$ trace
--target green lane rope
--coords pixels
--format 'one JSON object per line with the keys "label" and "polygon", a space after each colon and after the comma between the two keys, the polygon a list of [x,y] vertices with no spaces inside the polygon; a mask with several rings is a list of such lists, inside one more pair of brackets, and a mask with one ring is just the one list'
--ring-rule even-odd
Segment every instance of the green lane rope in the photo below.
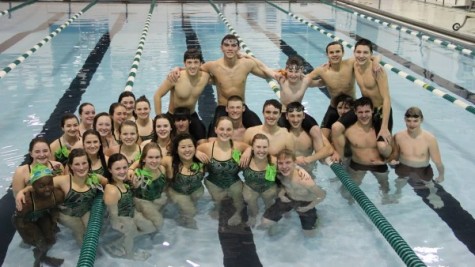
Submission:
{"label": "green lane rope", "polygon": [[427,34],[404,27],[397,24],[386,22],[357,12],[349,9],[340,7],[325,1],[320,1],[323,3],[333,7],[353,14],[354,15],[393,29],[399,31],[409,34],[422,39],[422,40],[432,42],[436,44],[447,48],[453,50],[455,50],[467,55],[473,56],[475,55],[475,51],[465,48],[462,46],[454,44],[448,41],[446,41],[427,35]]}
{"label": "green lane rope", "polygon": [[[448,94],[441,90],[432,86],[417,78],[408,74],[381,60],[380,64],[384,66],[385,68],[410,81],[416,85],[431,92],[435,95],[449,101],[459,107],[475,115],[475,106],[469,104]],[[328,32],[323,29],[316,26],[302,18],[278,6],[271,2],[266,0],[267,3],[273,6],[283,12],[294,18],[300,22],[317,31],[336,41],[340,42],[343,45],[353,50],[354,46],[338,37],[329,32]]]}
{"label": "green lane rope", "polygon": [[[228,28],[230,33],[237,37],[240,43],[241,48],[248,54],[254,57],[254,55],[252,52],[242,39],[237,33],[231,25],[226,18],[212,0],[209,0],[209,2],[217,13],[224,23]],[[266,79],[267,83],[268,83],[272,90],[277,96],[280,100],[280,87],[278,83],[275,80],[271,79]]]}
{"label": "green lane rope", "polygon": [[146,21],[142,33],[139,43],[137,51],[132,64],[126,84],[124,91],[132,91],[137,71],[140,64],[140,61],[145,43],[148,34],[149,26],[151,21],[151,17],[153,13],[156,2],[156,0],[152,0],[152,1]]}
{"label": "green lane rope", "polygon": [[345,187],[367,215],[380,232],[392,247],[407,266],[414,267],[426,266],[407,243],[386,219],[360,188],[354,182],[343,168],[341,164],[334,163],[329,166],[337,176]]}
{"label": "green lane rope", "polygon": [[37,1],[38,0],[31,0],[27,1],[19,5],[14,7],[7,10],[1,11],[0,13],[0,17],[8,14],[14,11],[23,7],[31,4]]}
{"label": "green lane rope", "polygon": [[10,71],[14,69],[31,55],[41,48],[45,44],[60,33],[62,30],[68,26],[75,20],[89,9],[96,4],[98,0],[94,0],[90,3],[86,7],[76,14],[66,22],[60,26],[54,31],[52,32],[33,47],[20,56],[14,61],[0,71],[0,79],[4,78]]}
{"label": "green lane rope", "polygon": [[103,200],[103,192],[99,191],[93,202],[88,223],[80,253],[80,255],[77,264],[78,267],[86,267],[88,266],[93,267],[95,262],[96,252],[99,240],[99,236],[102,228],[103,219],[105,207]]}

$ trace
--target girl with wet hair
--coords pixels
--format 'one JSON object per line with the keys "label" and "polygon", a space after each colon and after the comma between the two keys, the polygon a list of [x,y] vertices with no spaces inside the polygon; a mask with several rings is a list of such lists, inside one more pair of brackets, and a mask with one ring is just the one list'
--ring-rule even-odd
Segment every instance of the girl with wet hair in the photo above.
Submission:
{"label": "girl with wet hair", "polygon": [[196,142],[191,135],[187,133],[183,133],[176,136],[174,140],[172,149],[171,156],[167,156],[162,160],[162,164],[165,168],[167,177],[170,185],[168,191],[170,199],[180,207],[180,215],[177,221],[179,225],[189,228],[197,229],[197,224],[194,218],[197,212],[196,204],[198,199],[201,198],[204,192],[204,187],[202,182],[204,177],[204,165],[195,157],[196,147]]}
{"label": "girl with wet hair", "polygon": [[79,107],[79,116],[80,118],[79,131],[80,137],[87,130],[93,128],[93,124],[94,120],[96,114],[94,105],[86,102],[87,103],[82,103]]}
{"label": "girl with wet hair", "polygon": [[111,183],[106,185],[104,192],[104,201],[109,212],[112,228],[118,231],[122,234],[118,239],[105,246],[105,248],[112,256],[140,260],[145,260],[150,257],[150,253],[142,251],[134,251],[134,238],[143,235],[151,233],[157,230],[151,221],[145,219],[141,213],[135,209],[132,190],[129,185],[123,182],[127,179],[128,162],[125,156],[119,153],[110,156],[108,163],[108,167]]}
{"label": "girl with wet hair", "polygon": [[12,180],[12,188],[14,196],[16,196],[20,190],[26,187],[29,183],[31,172],[33,167],[38,164],[46,166],[52,170],[54,175],[59,175],[63,174],[64,170],[63,166],[60,162],[56,161],[51,161],[50,158],[52,157],[50,148],[47,140],[42,137],[37,137],[32,139],[29,145],[29,155],[28,153],[29,161],[27,164],[17,167],[14,173]]}
{"label": "girl with wet hair", "polygon": [[152,139],[154,136],[153,122],[150,116],[150,103],[148,99],[144,96],[139,97],[135,102],[136,123],[138,127],[139,137],[140,135],[141,142]]}
{"label": "girl with wet hair", "polygon": [[75,147],[78,141],[80,145],[79,124],[79,120],[74,114],[70,113],[66,113],[61,120],[61,127],[63,134],[57,139],[50,144],[51,149],[54,154],[55,159],[65,165],[67,164],[69,154],[72,148]]}
{"label": "girl with wet hair", "polygon": [[241,153],[249,146],[245,143],[232,140],[233,132],[233,124],[231,119],[226,116],[221,116],[215,123],[216,140],[212,142],[201,144],[197,149],[209,157],[211,161],[206,165],[209,174],[204,182],[215,203],[215,210],[210,213],[213,216],[218,213],[222,202],[225,198],[232,198],[234,206],[236,210],[232,217],[228,221],[228,225],[238,225],[242,221],[241,212],[244,207],[243,196],[242,194],[243,184],[238,175],[240,169],[239,165]]}

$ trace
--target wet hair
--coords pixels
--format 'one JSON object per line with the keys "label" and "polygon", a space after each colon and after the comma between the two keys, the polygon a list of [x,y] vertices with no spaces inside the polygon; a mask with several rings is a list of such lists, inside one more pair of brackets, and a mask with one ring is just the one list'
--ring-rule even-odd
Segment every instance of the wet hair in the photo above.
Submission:
{"label": "wet hair", "polygon": [[354,49],[356,50],[358,46],[362,45],[363,46],[368,46],[370,50],[371,53],[373,53],[373,45],[371,41],[367,39],[361,38],[363,39],[361,39],[355,43]]}
{"label": "wet hair", "polygon": [[328,54],[328,50],[330,46],[335,45],[339,45],[341,48],[343,54],[344,52],[344,46],[342,45],[343,44],[337,41],[332,41],[334,42],[330,42],[326,47],[326,54]]}
{"label": "wet hair", "polygon": [[297,55],[291,55],[287,60],[286,64],[287,68],[289,66],[296,65],[298,67],[303,67],[304,65],[304,61],[302,57]]}
{"label": "wet hair", "polygon": [[201,62],[204,62],[203,56],[202,55],[201,50],[199,50],[195,48],[189,48],[184,54],[184,62],[189,59],[197,59]]}
{"label": "wet hair", "polygon": [[48,142],[44,137],[40,136],[34,138],[30,141],[28,150],[29,152],[28,157],[30,164],[33,163],[33,159],[30,154],[33,150],[34,146],[38,143],[45,143],[48,147],[51,154],[51,149]]}
{"label": "wet hair", "polygon": [[86,103],[82,103],[79,107],[78,111],[80,115],[82,115],[84,107],[88,106],[92,106],[94,109],[94,105],[88,102],[84,102]]}
{"label": "wet hair", "polygon": [[290,103],[286,106],[287,113],[295,111],[302,112],[304,112],[305,108],[300,102],[295,101]]}
{"label": "wet hair", "polygon": [[230,96],[227,100],[227,104],[228,103],[231,101],[239,101],[243,103],[244,105],[244,101],[242,97],[238,95],[234,95]]}
{"label": "wet hair", "polygon": [[111,117],[108,113],[104,112],[102,112],[98,114],[94,117],[93,125],[93,129],[97,131],[97,129],[96,125],[98,121],[99,118],[105,116],[109,118],[111,123],[111,132],[113,135],[114,131],[114,125],[113,121]]}
{"label": "wet hair", "polygon": [[404,116],[408,118],[411,117],[417,118],[418,116],[423,122],[423,114],[420,108],[414,106],[407,109]]}
{"label": "wet hair", "polygon": [[123,98],[128,97],[132,97],[134,100],[135,102],[136,98],[135,95],[130,91],[124,91],[119,95],[118,100],[119,104],[121,102]]}
{"label": "wet hair", "polygon": [[[174,139],[171,153],[172,159],[173,179],[175,179],[176,175],[179,173],[180,169],[181,160],[178,154],[178,148],[181,141],[186,140],[191,140],[195,148],[197,147],[195,139],[193,138],[191,134],[187,133],[180,133]],[[193,156],[193,162],[201,162],[195,157],[197,156]]]}
{"label": "wet hair", "polygon": [[[253,146],[256,140],[266,140],[269,146],[270,146],[270,143],[269,139],[266,135],[261,133],[258,133],[254,135],[251,142],[251,146]],[[268,164],[272,164],[272,157],[270,153],[269,154],[268,152],[267,157]]]}
{"label": "wet hair", "polygon": [[294,152],[288,149],[284,149],[280,151],[279,151],[276,156],[277,159],[284,158],[290,158],[294,161],[296,161],[296,156]]}
{"label": "wet hair", "polygon": [[150,101],[148,99],[145,95],[143,95],[139,97],[135,102],[135,108],[137,105],[137,103],[142,102],[144,102],[148,104],[149,108],[151,107]]}
{"label": "wet hair", "polygon": [[354,103],[354,108],[356,111],[357,107],[364,106],[369,106],[372,111],[373,107],[373,104],[370,98],[366,97],[362,97],[360,98],[355,100]]}
{"label": "wet hair", "polygon": [[232,123],[232,121],[230,117],[226,116],[221,116],[217,118],[214,125],[215,125],[215,127],[216,129],[218,125],[221,121],[226,120],[227,120]]}
{"label": "wet hair", "polygon": [[113,164],[116,162],[123,160],[125,160],[127,163],[128,165],[128,161],[127,159],[123,154],[119,153],[115,153],[110,156],[107,163],[107,169],[109,170],[106,177],[109,181],[109,183],[113,181],[113,178],[111,172],[110,174],[110,170]]}
{"label": "wet hair", "polygon": [[115,111],[117,107],[121,106],[125,108],[126,110],[126,107],[122,104],[119,102],[114,102],[116,103],[112,103],[109,108],[109,115],[112,117],[113,116]]}
{"label": "wet hair", "polygon": [[119,132],[119,136],[122,132],[123,127],[127,126],[131,126],[135,128],[135,133],[136,131],[137,138],[136,142],[138,142],[139,136],[137,124],[133,121],[129,120],[127,120],[123,122],[120,126],[118,130]]}
{"label": "wet hair", "polygon": [[177,107],[179,108],[175,108],[173,115],[173,120],[175,121],[186,120],[191,121],[191,118],[190,109],[185,107]]}
{"label": "wet hair", "polygon": [[[99,140],[100,147],[98,151],[98,158],[99,158],[101,162],[101,166],[103,167],[105,173],[108,172],[107,168],[107,164],[105,158],[105,156],[103,150],[103,146],[100,134],[94,129],[89,129],[85,131],[82,136],[83,146],[86,138],[89,135],[95,135]],[[92,170],[92,163],[90,167]]]}
{"label": "wet hair", "polygon": [[271,106],[272,106],[278,109],[280,113],[282,110],[282,104],[276,99],[269,99],[264,102],[262,112],[264,112],[265,108],[270,105]]}
{"label": "wet hair", "polygon": [[164,158],[163,157],[163,154],[161,149],[157,143],[151,142],[147,144],[146,144],[143,149],[141,154],[139,162],[139,166],[140,168],[144,168],[144,164],[143,162],[145,159],[148,153],[151,149],[158,149],[159,153],[160,153],[160,157]]}
{"label": "wet hair", "polygon": [[69,154],[67,164],[69,168],[70,173],[74,175],[74,173],[71,167],[73,165],[74,159],[79,157],[86,156],[89,167],[88,173],[89,172],[91,171],[91,162],[89,158],[88,159],[87,154],[83,148],[75,148],[74,150],[73,148]]}
{"label": "wet hair", "polygon": [[238,47],[240,45],[240,41],[239,41],[238,37],[234,36],[236,35],[230,34],[226,34],[228,35],[225,35],[221,41],[221,45],[223,45],[225,40],[236,40],[237,42]]}
{"label": "wet hair", "polygon": [[171,127],[171,128],[170,137],[169,135],[170,140],[169,144],[167,146],[167,155],[169,155],[171,150],[171,139],[172,141],[174,137],[176,132],[173,119],[167,114],[157,114],[153,120],[153,136],[151,140],[151,142],[159,143],[158,142],[158,135],[156,132],[156,125],[159,119],[166,119],[169,123]]}
{"label": "wet hair", "polygon": [[333,102],[333,106],[335,106],[335,107],[340,103],[342,102],[350,107],[350,109],[352,109],[354,105],[354,101],[352,97],[346,94],[340,93],[342,94],[340,94],[334,98]]}
{"label": "wet hair", "polygon": [[75,115],[71,113],[66,113],[62,116],[61,121],[61,127],[64,127],[65,125],[66,120],[73,119],[73,118],[76,119],[77,123],[79,123],[79,120],[76,115]]}

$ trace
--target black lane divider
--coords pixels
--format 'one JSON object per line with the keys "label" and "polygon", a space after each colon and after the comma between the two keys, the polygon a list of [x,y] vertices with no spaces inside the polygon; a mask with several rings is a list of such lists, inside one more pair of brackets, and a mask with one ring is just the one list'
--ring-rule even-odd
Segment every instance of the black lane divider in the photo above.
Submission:
{"label": "black lane divider", "polygon": [[[214,94],[213,88],[211,85],[207,85],[200,96],[198,100],[198,113],[207,128],[214,116],[214,112],[216,108],[217,104],[215,100],[216,98]],[[182,29],[185,34],[187,49],[195,48],[202,51],[199,40],[195,31],[194,31],[189,19],[189,16],[182,15]]]}
{"label": "black lane divider", "polygon": [[[56,139],[61,135],[60,122],[64,113],[69,112],[74,113],[77,109],[81,101],[81,97],[84,93],[110,45],[110,40],[109,31],[103,35],[89,55],[81,69],[71,83],[69,88],[65,92],[58,102],[55,109],[48,119],[39,135],[42,135],[50,142]],[[0,225],[2,226],[0,232],[0,266],[3,264],[7,251],[16,230],[11,222],[11,218],[15,210],[15,203],[11,187],[4,196],[0,200]],[[20,165],[26,164],[26,156],[25,159]]]}
{"label": "black lane divider", "polygon": [[416,186],[413,186],[415,193],[422,198],[423,202],[437,214],[452,230],[454,234],[468,249],[471,253],[475,255],[475,220],[471,214],[462,208],[459,201],[458,201],[439,184],[434,184],[437,189],[436,195],[437,195],[441,198],[444,205],[442,208],[435,208],[426,197],[429,196],[429,189],[420,189]]}
{"label": "black lane divider", "polygon": [[[241,215],[243,222],[237,226],[229,226],[228,221],[234,213],[235,209],[231,199],[226,199],[221,202],[219,213],[219,225],[218,234],[223,253],[223,266],[228,267],[239,267],[243,266],[250,267],[263,267],[257,254],[252,231],[245,223],[248,217],[246,208],[244,208]],[[215,99],[213,89],[211,85],[207,85],[198,101],[199,107],[198,113],[207,126],[214,116],[214,111],[217,105]],[[186,37],[187,49],[192,48],[201,49],[200,43],[196,33],[193,29],[188,16],[182,16],[182,28]]]}

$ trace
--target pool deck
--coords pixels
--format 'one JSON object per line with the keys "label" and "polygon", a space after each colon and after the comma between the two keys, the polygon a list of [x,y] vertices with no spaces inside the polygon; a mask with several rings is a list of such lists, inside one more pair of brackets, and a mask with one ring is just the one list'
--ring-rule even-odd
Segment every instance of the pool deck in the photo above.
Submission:
{"label": "pool deck", "polygon": [[[458,36],[463,39],[468,39],[467,44],[475,45],[475,6],[471,10],[467,7],[456,7],[442,6],[442,1],[432,0],[355,0],[343,0],[335,2],[344,5],[352,5],[371,11],[403,18],[407,20],[406,25],[426,26],[433,31],[445,35],[454,35],[454,39]],[[456,22],[462,25],[466,18],[465,24],[457,31],[453,30],[453,26]]]}

